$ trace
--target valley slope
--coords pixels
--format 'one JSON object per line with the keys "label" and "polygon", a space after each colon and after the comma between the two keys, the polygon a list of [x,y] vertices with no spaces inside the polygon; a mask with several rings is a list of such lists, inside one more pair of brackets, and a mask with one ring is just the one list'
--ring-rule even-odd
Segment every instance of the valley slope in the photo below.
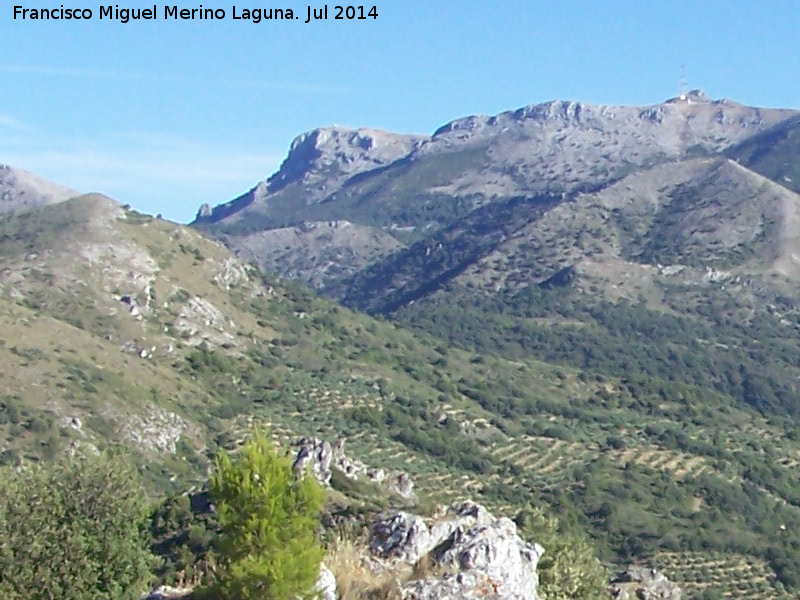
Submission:
{"label": "valley slope", "polygon": [[[6,214],[0,220],[0,440],[3,463],[51,459],[76,447],[119,447],[140,469],[156,494],[202,485],[214,450],[237,445],[253,421],[268,424],[275,439],[285,443],[305,435],[346,440],[349,454],[377,467],[402,469],[412,476],[425,503],[471,497],[508,516],[532,504],[561,517],[565,532],[590,536],[604,560],[614,562],[644,558],[678,579],[690,595],[712,590],[742,598],[788,598],[783,584],[794,585],[796,538],[782,534],[800,528],[800,496],[793,475],[800,457],[798,429],[787,421],[769,420],[720,392],[633,372],[621,376],[537,360],[523,351],[511,360],[508,349],[486,352],[462,348],[335,305],[288,281],[266,276],[191,229],[132,211],[100,195],[84,195],[60,203]],[[453,318],[450,332],[468,321]]]}

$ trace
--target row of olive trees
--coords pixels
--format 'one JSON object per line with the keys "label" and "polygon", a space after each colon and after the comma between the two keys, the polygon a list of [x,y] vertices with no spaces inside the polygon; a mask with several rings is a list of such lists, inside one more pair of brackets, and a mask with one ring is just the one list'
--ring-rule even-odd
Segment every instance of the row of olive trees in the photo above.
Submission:
{"label": "row of olive trees", "polygon": [[[151,554],[147,527],[150,504],[136,473],[119,455],[105,453],[71,457],[52,465],[37,464],[0,468],[0,597],[4,600],[138,600],[151,584],[156,558]],[[217,569],[194,595],[215,600],[242,600],[261,598],[288,600],[312,595],[323,552],[316,534],[325,493],[312,477],[294,480],[289,459],[278,454],[264,433],[259,433],[234,457],[220,454],[210,488],[217,512],[218,530],[213,545]]]}

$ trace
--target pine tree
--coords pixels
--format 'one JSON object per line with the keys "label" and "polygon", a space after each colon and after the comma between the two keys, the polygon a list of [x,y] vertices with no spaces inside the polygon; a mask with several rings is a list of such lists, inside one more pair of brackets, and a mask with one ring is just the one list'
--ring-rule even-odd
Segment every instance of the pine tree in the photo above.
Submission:
{"label": "pine tree", "polygon": [[593,547],[583,538],[560,531],[558,518],[546,515],[539,507],[529,507],[520,512],[515,519],[519,528],[520,535],[526,540],[538,543],[544,547],[545,552],[538,565],[540,588],[540,595],[547,600],[605,600],[609,598],[608,584],[609,574],[604,566],[597,558]]}
{"label": "pine tree", "polygon": [[294,478],[290,458],[278,454],[266,435],[257,431],[252,439],[235,455],[221,453],[216,460],[216,471],[209,484],[219,520],[220,535],[216,546],[219,564],[214,581],[198,592],[198,597],[218,600],[290,600],[315,597],[314,584],[317,578],[323,551],[316,534],[325,497],[323,488],[310,476]]}

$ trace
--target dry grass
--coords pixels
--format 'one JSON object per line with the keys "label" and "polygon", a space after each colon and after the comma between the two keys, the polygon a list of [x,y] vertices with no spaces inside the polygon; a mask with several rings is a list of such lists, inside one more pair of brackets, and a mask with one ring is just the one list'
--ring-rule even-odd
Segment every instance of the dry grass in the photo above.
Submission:
{"label": "dry grass", "polygon": [[387,566],[379,565],[369,558],[365,540],[345,536],[338,538],[332,543],[325,560],[325,564],[335,575],[337,582],[337,590],[340,600],[402,600],[401,585],[406,582],[425,579],[431,577],[442,577],[457,571],[454,567],[437,564],[430,554],[424,556],[413,566],[402,563]]}
{"label": "dry grass", "polygon": [[454,564],[445,564],[437,562],[433,557],[432,553],[428,553],[420,558],[413,567],[408,578],[409,581],[423,580],[429,578],[442,578],[458,573],[458,567]]}
{"label": "dry grass", "polygon": [[335,540],[331,545],[325,559],[325,564],[335,575],[337,583],[337,592],[340,600],[402,600],[400,585],[409,578],[412,569],[405,565],[400,565],[393,569],[377,570],[371,565],[364,542],[348,537],[343,537]]}

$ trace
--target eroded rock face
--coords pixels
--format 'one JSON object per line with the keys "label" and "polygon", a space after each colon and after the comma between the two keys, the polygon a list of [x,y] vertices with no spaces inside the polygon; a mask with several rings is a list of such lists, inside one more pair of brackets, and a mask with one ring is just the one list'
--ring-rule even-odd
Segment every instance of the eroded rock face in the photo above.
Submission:
{"label": "eroded rock face", "polygon": [[611,587],[612,597],[622,600],[680,600],[682,596],[682,590],[658,571],[644,566],[632,566],[613,578]]}
{"label": "eroded rock face", "polygon": [[307,470],[323,485],[329,486],[332,473],[331,469],[332,453],[331,443],[315,438],[303,438],[296,443],[299,448],[294,460],[293,469],[296,476]]}
{"label": "eroded rock face", "polygon": [[537,600],[538,576],[536,570],[538,562],[544,551],[540,545],[526,543],[518,536],[515,524],[508,518],[496,518],[480,505],[468,501],[442,509],[429,520],[400,511],[390,514],[373,524],[370,533],[370,551],[381,559],[414,564],[427,555],[433,563],[433,571],[445,574],[441,576],[431,576],[405,584],[402,589],[403,597],[408,600],[419,600],[457,598],[490,598],[500,600]]}
{"label": "eroded rock face", "polygon": [[370,550],[374,555],[383,559],[396,559],[409,564],[414,564],[423,556],[432,550],[436,543],[426,523],[421,517],[399,511],[374,523],[370,533]]}
{"label": "eroded rock face", "polygon": [[308,469],[317,480],[324,485],[329,486],[334,468],[338,469],[347,477],[354,480],[358,480],[362,478],[372,481],[380,485],[388,492],[408,502],[414,502],[416,498],[413,482],[405,472],[370,468],[359,461],[351,459],[345,454],[345,440],[339,440],[333,444],[316,438],[303,438],[294,443],[298,448],[293,465],[293,469],[296,475]]}
{"label": "eroded rock face", "polygon": [[436,558],[438,563],[447,567],[456,567],[459,571],[475,572],[485,576],[500,597],[537,598],[536,591],[538,583],[536,568],[539,559],[543,552],[541,547],[525,543],[518,537],[515,524],[508,518],[493,519],[489,514],[491,519],[488,523],[473,525],[461,522],[448,539],[436,549]]}
{"label": "eroded rock face", "polygon": [[470,571],[439,579],[430,578],[414,582],[403,587],[403,600],[517,600],[524,597],[515,594],[511,594],[504,590],[488,575],[479,571]]}

